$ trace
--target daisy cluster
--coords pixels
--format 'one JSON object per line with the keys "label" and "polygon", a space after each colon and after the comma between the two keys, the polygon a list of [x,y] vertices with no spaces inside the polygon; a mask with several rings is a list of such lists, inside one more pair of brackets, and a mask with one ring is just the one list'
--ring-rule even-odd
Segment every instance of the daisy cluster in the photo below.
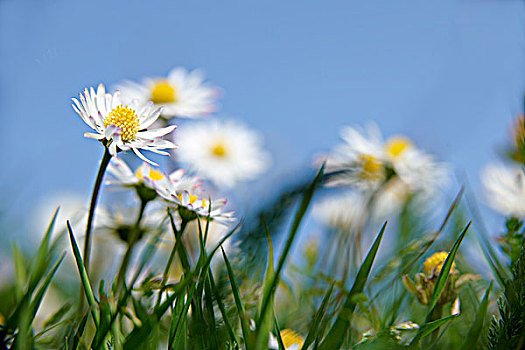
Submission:
{"label": "daisy cluster", "polygon": [[408,200],[414,200],[426,205],[448,182],[448,166],[435,160],[433,156],[419,148],[406,136],[394,136],[384,140],[376,124],[371,124],[364,130],[352,127],[344,127],[341,132],[342,143],[338,145],[327,155],[322,157],[326,165],[325,173],[327,177],[326,186],[337,189],[337,194],[326,198],[317,204],[314,211],[319,220],[329,227],[354,230],[365,224],[370,217],[381,218],[399,211]]}
{"label": "daisy cluster", "polygon": [[[262,148],[263,141],[259,134],[236,121],[204,118],[211,116],[217,109],[220,90],[206,82],[200,70],[188,71],[182,68],[174,68],[166,77],[146,78],[140,83],[127,80],[117,85],[114,93],[107,93],[104,85],[100,84],[97,89],[87,88],[73,100],[73,108],[86,124],[95,131],[84,135],[102,142],[111,160],[107,168],[110,177],[105,183],[135,190],[141,201],[161,200],[176,209],[181,218],[189,220],[199,217],[207,217],[216,222],[226,224],[234,220],[234,212],[224,210],[226,199],[210,199],[216,190],[233,188],[237,183],[255,179],[267,169],[270,156]],[[157,163],[145,155],[144,150],[171,157],[167,168],[176,170],[169,172],[159,167]],[[117,155],[128,150],[132,151],[144,162],[134,170]],[[177,135],[172,133],[180,119],[201,119],[200,122],[185,122]],[[178,149],[171,153],[166,151]]]}

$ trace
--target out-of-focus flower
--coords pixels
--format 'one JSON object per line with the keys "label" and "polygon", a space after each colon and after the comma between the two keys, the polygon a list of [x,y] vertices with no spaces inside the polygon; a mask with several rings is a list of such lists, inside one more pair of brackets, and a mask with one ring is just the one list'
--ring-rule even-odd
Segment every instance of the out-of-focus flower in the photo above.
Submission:
{"label": "out-of-focus flower", "polygon": [[[403,275],[403,282],[408,291],[414,294],[423,305],[428,305],[433,294],[435,285],[444,263],[449,253],[443,251],[435,253],[426,260],[423,265],[422,273],[417,273],[413,282],[407,275]],[[442,305],[456,300],[458,295],[458,291],[466,282],[479,279],[481,276],[470,274],[460,274],[456,269],[453,261],[443,292],[438,300],[438,305]],[[452,306],[452,312],[456,312],[459,308],[459,301]]]}
{"label": "out-of-focus flower", "polygon": [[268,167],[270,158],[268,153],[262,149],[262,138],[255,132],[233,120],[221,121],[214,120],[206,123],[202,122],[186,125],[177,132],[177,141],[180,147],[177,154],[179,159],[200,175],[211,180],[220,187],[231,187],[240,181],[245,181],[255,179]]}
{"label": "out-of-focus flower", "polygon": [[448,166],[442,163],[436,162],[432,156],[414,147],[410,147],[396,157],[392,164],[396,174],[408,187],[409,193],[416,193],[427,198],[434,195],[438,189],[442,188],[448,183],[449,175]]}
{"label": "out-of-focus flower", "polygon": [[522,218],[525,217],[525,171],[521,166],[517,165],[507,166],[500,164],[490,164],[482,172],[481,179],[485,189],[488,203],[492,208],[504,215],[518,217]]}
{"label": "out-of-focus flower", "polygon": [[125,81],[117,87],[122,93],[124,99],[128,100],[137,99],[140,103],[145,104],[151,102],[156,106],[164,106],[160,116],[168,120],[173,117],[192,118],[197,118],[205,116],[215,111],[216,107],[215,103],[220,94],[218,89],[207,84],[203,83],[204,79],[204,75],[200,70],[196,70],[189,72],[182,68],[175,68],[169,72],[168,77],[158,78],[147,78],[140,84],[129,81]]}
{"label": "out-of-focus flower", "polygon": [[403,136],[394,136],[384,142],[377,126],[371,124],[365,132],[349,127],[344,127],[341,135],[344,143],[336,147],[326,158],[326,173],[330,175],[327,186],[350,186],[367,191],[382,190],[376,196],[386,195],[391,196],[390,207],[397,203],[403,204],[412,194],[427,199],[435,194],[437,190],[448,183],[448,166],[435,161],[432,156],[419,149],[407,138]]}
{"label": "out-of-focus flower", "polygon": [[134,231],[138,229],[137,240],[139,240],[148,233],[168,231],[169,227],[168,223],[167,214],[164,207],[158,205],[150,204],[145,210],[137,228],[136,223],[138,214],[136,209],[128,208],[115,208],[106,212],[108,213],[100,219],[100,226],[96,233],[95,240],[110,242],[114,245],[114,239],[117,238],[123,242],[128,242]]}
{"label": "out-of-focus flower", "polygon": [[376,188],[385,180],[386,176],[384,157],[383,142],[380,132],[376,125],[370,124],[365,132],[351,127],[344,127],[341,132],[341,137],[344,143],[335,147],[333,151],[326,160],[326,173],[339,173],[336,175],[332,175],[327,185],[332,186],[357,186],[363,188]]}
{"label": "out-of-focus flower", "polygon": [[102,141],[108,148],[111,154],[115,155],[119,150],[125,151],[130,149],[143,160],[151,164],[158,165],[147,158],[138,150],[141,149],[164,155],[170,155],[163,150],[175,148],[175,144],[162,138],[175,129],[174,125],[162,128],[148,129],[159,117],[162,108],[153,109],[153,104],[139,105],[137,100],[132,100],[129,105],[122,104],[119,91],[112,94],[106,93],[104,85],[100,84],[96,92],[94,88],[86,89],[79,96],[80,101],[73,97],[73,108],[86,124],[92,128],[97,133],[85,133],[84,136]]}
{"label": "out-of-focus flower", "polygon": [[31,221],[32,226],[31,231],[36,233],[40,236],[43,236],[51,220],[56,209],[60,207],[57,218],[55,222],[54,230],[53,234],[55,234],[66,231],[66,220],[70,220],[74,230],[76,227],[75,223],[82,221],[78,228],[81,230],[82,225],[85,225],[85,220],[80,220],[82,216],[85,216],[85,198],[79,194],[75,193],[58,192],[56,193],[44,196],[36,202],[33,218],[36,218]]}
{"label": "out-of-focus flower", "polygon": [[[303,345],[304,339],[301,335],[290,329],[283,329],[280,333],[281,339],[282,339],[285,350],[299,350]],[[271,349],[279,349],[279,344],[277,338],[270,332],[269,347]]]}
{"label": "out-of-focus flower", "polygon": [[[119,185],[125,187],[134,187],[138,185],[143,185],[150,186],[151,181],[156,181],[162,180],[165,176],[161,171],[155,169],[145,162],[143,163],[133,172],[126,162],[120,158],[113,158],[108,166],[107,170],[111,178],[106,181],[106,184],[111,185]],[[145,178],[149,179],[150,181],[145,181]]]}
{"label": "out-of-focus flower", "polygon": [[351,232],[362,226],[366,220],[368,214],[366,206],[368,199],[360,191],[353,191],[351,192],[329,196],[314,204],[312,212],[315,218],[325,225],[325,226]]}

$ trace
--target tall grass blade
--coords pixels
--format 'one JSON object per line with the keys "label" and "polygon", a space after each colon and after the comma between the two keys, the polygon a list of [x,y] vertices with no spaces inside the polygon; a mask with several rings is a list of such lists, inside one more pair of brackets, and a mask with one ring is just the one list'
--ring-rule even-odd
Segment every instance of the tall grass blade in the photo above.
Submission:
{"label": "tall grass blade", "polygon": [[[263,303],[260,310],[259,318],[264,316],[268,307],[269,307],[270,297],[274,294],[278,284],[280,276],[295,237],[297,233],[303,218],[309,206],[314,193],[317,187],[323,178],[324,168],[324,163],[313,181],[303,194],[303,196],[295,215],[292,225],[276,268],[274,276],[266,295],[263,296]],[[260,324],[260,319],[255,324]]]}
{"label": "tall grass blade", "polygon": [[474,322],[471,327],[468,333],[464,343],[461,350],[468,350],[475,346],[477,343],[482,330],[484,321],[488,310],[489,297],[493,284],[492,280],[485,293],[475,318]]}
{"label": "tall grass blade", "polygon": [[67,227],[72,248],[79,273],[84,291],[89,304],[91,313],[96,326],[98,327],[99,321],[99,317],[97,313],[97,303],[93,294],[92,288],[88,277],[87,272],[85,267],[72,230],[69,220],[67,222]]}
{"label": "tall grass blade", "polygon": [[457,252],[472,222],[469,222],[456,241],[454,245],[448,255],[442,267],[439,275],[437,279],[435,284],[433,293],[428,308],[428,310],[425,322],[431,322],[432,313],[446,284],[447,279],[449,275],[451,268]]}
{"label": "tall grass blade", "polygon": [[328,304],[329,299],[333,291],[335,285],[335,281],[333,281],[330,286],[323,299],[319,308],[316,312],[308,332],[308,334],[301,349],[302,350],[308,350],[309,345],[313,343],[319,331],[319,326],[322,319],[326,311],[326,308]]}
{"label": "tall grass blade", "polygon": [[365,285],[367,281],[376,255],[387,224],[387,222],[385,222],[359,269],[354,283],[336,320],[325,339],[319,346],[319,350],[333,350],[340,349],[347,336],[350,324],[350,319],[356,306],[354,296],[363,292]]}
{"label": "tall grass blade", "polygon": [[246,349],[249,350],[250,346],[249,345],[250,336],[250,332],[248,324],[248,320],[246,316],[243,304],[238,287],[237,283],[234,276],[233,270],[229,261],[225,253],[223,248],[221,246],[221,249],[227,270],[233,294],[234,299],[237,309],[241,325],[241,328],[245,344]]}
{"label": "tall grass blade", "polygon": [[434,321],[428,322],[422,325],[419,330],[415,337],[414,337],[409,345],[409,348],[412,348],[416,346],[418,341],[422,338],[432,333],[440,327],[446,324],[455,319],[459,315],[451,315]]}

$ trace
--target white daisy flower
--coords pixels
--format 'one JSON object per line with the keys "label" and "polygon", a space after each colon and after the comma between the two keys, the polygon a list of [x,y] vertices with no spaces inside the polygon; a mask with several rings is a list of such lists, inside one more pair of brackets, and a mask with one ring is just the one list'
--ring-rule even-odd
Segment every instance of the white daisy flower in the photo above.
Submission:
{"label": "white daisy flower", "polygon": [[140,154],[139,148],[163,155],[169,155],[164,149],[176,148],[173,143],[162,138],[177,127],[173,125],[163,128],[147,130],[160,116],[161,108],[154,109],[152,104],[147,104],[140,107],[137,100],[133,100],[130,105],[122,104],[119,91],[112,94],[106,93],[104,85],[100,84],[96,92],[94,88],[86,89],[79,96],[80,102],[75,98],[71,99],[75,102],[72,106],[77,113],[96,133],[85,133],[83,136],[103,141],[113,156],[120,150],[125,151],[130,149],[143,160],[151,164],[158,165]]}
{"label": "white daisy flower", "polygon": [[188,72],[182,68],[174,68],[165,78],[144,79],[142,84],[129,81],[124,81],[118,88],[126,99],[138,99],[140,103],[146,103],[151,102],[156,106],[163,106],[164,108],[161,113],[163,118],[168,119],[173,117],[192,118],[197,118],[205,116],[215,111],[216,107],[215,102],[219,95],[219,89],[215,88],[203,83],[204,79],[203,73],[199,70]]}
{"label": "white daisy flower", "polygon": [[188,165],[190,169],[213,182],[220,187],[230,188],[240,181],[254,180],[268,167],[270,160],[269,154],[262,149],[262,139],[260,135],[235,121],[231,120],[221,121],[214,120],[206,123],[201,122],[187,125],[180,129],[176,137],[180,147],[179,160]]}
{"label": "white daisy flower", "polygon": [[[178,206],[178,207],[194,213],[198,217],[210,217],[211,220],[226,224],[235,220],[233,211],[227,212],[223,211],[223,208],[226,204],[226,199],[211,200],[211,204],[207,199],[202,196],[195,195],[186,190],[178,193],[172,193],[170,199],[166,198],[169,202]],[[211,211],[209,210],[211,205]],[[181,213],[183,217],[185,216]]]}
{"label": "white daisy flower", "polygon": [[489,205],[494,209],[504,215],[518,217],[520,218],[525,217],[525,172],[523,168],[517,165],[507,166],[500,164],[490,164],[482,171],[481,178],[482,182],[485,188],[486,196]]}
{"label": "white daisy flower", "polygon": [[336,146],[332,153],[326,158],[326,173],[339,173],[336,175],[332,175],[327,185],[330,186],[357,186],[361,188],[376,188],[386,179],[386,173],[384,165],[384,154],[382,138],[378,128],[375,124],[370,124],[365,133],[351,127],[344,127],[341,133],[341,137],[345,143]]}
{"label": "white daisy flower", "polygon": [[152,183],[158,194],[170,204],[183,209],[181,215],[189,212],[189,216],[206,217],[209,215],[211,219],[221,223],[226,223],[234,221],[234,211],[226,212],[222,210],[227,201],[224,199],[215,200],[211,201],[211,212],[210,209],[210,203],[201,187],[200,178],[193,176],[184,175],[184,169],[179,169],[162,179]]}
{"label": "white daisy flower", "polygon": [[161,179],[153,180],[146,178],[145,181],[149,183],[157,192],[160,196],[166,199],[171,199],[173,193],[180,193],[184,191],[195,192],[199,191],[202,184],[200,177],[186,175],[184,169],[177,169],[168,175],[164,175]]}
{"label": "white daisy flower", "polygon": [[437,190],[446,186],[449,181],[449,170],[447,164],[436,162],[433,156],[419,149],[407,138],[403,136],[395,136],[387,140],[384,146],[385,155],[397,175],[407,186],[410,193],[417,193],[426,197],[429,197],[435,194]]}
{"label": "white daisy flower", "polygon": [[361,227],[367,219],[368,215],[366,206],[368,199],[359,191],[353,191],[348,193],[338,194],[329,196],[314,204],[312,211],[313,216],[325,226],[353,232]]}
{"label": "white daisy flower", "polygon": [[342,137],[345,143],[336,147],[326,160],[326,173],[335,172],[326,185],[331,186],[349,185],[368,190],[376,190],[394,175],[405,183],[405,187],[409,194],[418,193],[424,193],[428,197],[435,194],[436,190],[448,183],[448,169],[446,165],[435,162],[432,156],[419,149],[407,138],[403,136],[394,136],[384,142],[376,125],[369,126],[366,134],[350,127],[343,128]]}

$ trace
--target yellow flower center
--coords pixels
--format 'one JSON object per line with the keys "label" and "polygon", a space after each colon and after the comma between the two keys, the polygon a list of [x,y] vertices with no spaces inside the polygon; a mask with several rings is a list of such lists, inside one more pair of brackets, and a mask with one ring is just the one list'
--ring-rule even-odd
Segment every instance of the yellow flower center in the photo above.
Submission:
{"label": "yellow flower center", "polygon": [[[438,252],[434,254],[425,261],[423,267],[423,272],[428,276],[426,277],[438,276],[445,261],[448,255],[448,252]],[[455,263],[453,261],[451,268],[452,272],[455,268]]]}
{"label": "yellow flower center", "polygon": [[109,125],[113,125],[121,129],[121,139],[125,142],[134,140],[139,130],[139,118],[134,109],[127,106],[120,105],[116,107],[105,117],[103,122],[105,127],[108,127]]}
{"label": "yellow flower center", "polygon": [[[190,194],[189,195],[190,199],[189,203],[193,205],[199,198],[200,197]],[[204,199],[202,199],[202,202],[201,207],[204,208],[206,207],[206,200]],[[179,193],[178,196],[179,199],[182,203],[182,193]]]}
{"label": "yellow flower center", "polygon": [[385,145],[385,150],[387,154],[393,157],[398,157],[409,148],[412,146],[412,142],[407,138],[403,136],[394,136],[387,141]]}
{"label": "yellow flower center", "polygon": [[[154,169],[150,169],[149,174],[149,178],[152,180],[156,181],[160,180],[164,178],[164,176],[161,172]],[[135,173],[135,174],[137,177],[138,178],[142,181],[144,180],[144,178],[142,170],[143,167],[138,167]]]}
{"label": "yellow flower center", "polygon": [[176,88],[171,85],[168,81],[164,80],[160,80],[155,82],[153,88],[151,92],[151,101],[156,104],[173,103],[178,101],[178,96]]}
{"label": "yellow flower center", "polygon": [[219,143],[212,147],[211,152],[214,156],[221,158],[225,157],[227,153],[226,149],[224,145],[220,143]]}
{"label": "yellow flower center", "polygon": [[304,340],[302,336],[290,329],[285,329],[280,332],[284,347],[287,349],[292,346],[297,344],[299,348],[303,346]]}
{"label": "yellow flower center", "polygon": [[365,178],[376,178],[382,175],[383,171],[383,165],[381,161],[373,156],[365,154],[361,154],[359,157],[361,162],[362,169],[361,176]]}

